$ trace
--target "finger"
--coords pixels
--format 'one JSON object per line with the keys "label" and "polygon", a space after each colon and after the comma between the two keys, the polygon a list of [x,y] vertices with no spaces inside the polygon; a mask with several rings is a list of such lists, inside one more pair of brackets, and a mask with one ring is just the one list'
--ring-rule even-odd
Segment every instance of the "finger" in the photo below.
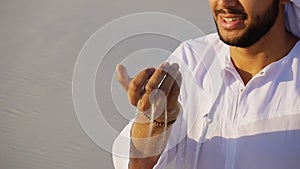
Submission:
{"label": "finger", "polygon": [[172,86],[171,90],[169,94],[169,98],[173,98],[173,97],[177,98],[180,92],[180,89],[182,81],[182,76],[180,71],[178,71],[176,77],[176,78]]}
{"label": "finger", "polygon": [[[149,102],[151,103],[145,102],[141,102],[147,104],[142,104],[141,110],[142,109],[143,111],[147,111],[151,104],[151,111],[154,112],[154,116],[157,117],[159,117],[164,114],[164,113],[167,109],[167,98],[170,91],[173,85],[175,80],[178,73],[179,66],[176,63],[171,65],[166,65],[163,68],[165,73],[166,73],[164,77],[158,85],[158,89],[153,90],[150,94],[149,97]],[[169,66],[170,67],[165,67],[167,66]],[[149,93],[147,92],[146,92],[147,94]],[[147,97],[149,96],[144,96]]]}
{"label": "finger", "polygon": [[136,106],[139,100],[142,96],[144,88],[144,86],[149,79],[153,74],[155,71],[155,69],[153,68],[147,68],[138,73],[138,75],[131,80],[129,84],[128,95],[129,100],[132,105]]}
{"label": "finger", "polygon": [[175,63],[173,64],[168,68],[166,77],[165,78],[159,87],[159,91],[160,90],[167,96],[168,96],[171,89],[178,73],[179,66],[177,66],[179,65]]}
{"label": "finger", "polygon": [[169,63],[165,62],[166,63],[161,64],[156,70],[151,77],[145,87],[146,91],[146,93],[149,93],[153,91],[153,90],[158,88],[162,82],[165,77],[166,73],[167,75],[168,66],[169,68]]}
{"label": "finger", "polygon": [[153,110],[155,119],[158,121],[164,122],[165,120],[165,113],[167,113],[167,118],[168,121],[175,120],[179,114],[180,106],[178,102],[178,98],[180,91],[180,87],[182,79],[181,74],[180,72],[177,72],[177,75],[175,80],[174,81],[168,96],[168,98],[166,98],[166,96],[164,92],[161,90],[157,90],[159,91],[156,98],[154,103],[155,107],[151,107],[151,110],[152,112]]}
{"label": "finger", "polygon": [[139,110],[144,112],[149,110],[150,108],[150,104],[151,104],[149,100],[149,96],[150,96],[152,92],[156,92],[153,90],[156,90],[166,74],[166,71],[163,71],[168,69],[166,68],[170,65],[166,62],[162,64],[155,70],[155,71],[147,83],[145,87],[145,92],[142,97],[140,102],[139,103],[138,108]]}
{"label": "finger", "polygon": [[131,82],[131,79],[128,74],[126,68],[126,67],[121,64],[117,64],[116,68],[117,74],[117,79],[126,92],[128,91],[130,80]]}
{"label": "finger", "polygon": [[[176,119],[177,116],[180,108],[180,106],[178,102],[178,97],[180,93],[180,88],[182,81],[182,76],[180,72],[177,73],[176,79],[168,96],[167,107],[167,112],[169,113],[170,119]],[[176,116],[174,118],[170,117],[172,116]]]}

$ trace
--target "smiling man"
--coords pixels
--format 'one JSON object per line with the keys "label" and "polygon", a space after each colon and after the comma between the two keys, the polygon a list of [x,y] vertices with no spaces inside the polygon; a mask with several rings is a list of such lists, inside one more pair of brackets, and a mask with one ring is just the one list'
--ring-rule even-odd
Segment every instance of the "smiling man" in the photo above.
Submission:
{"label": "smiling man", "polygon": [[128,144],[118,138],[114,145],[115,149],[128,146],[130,150],[130,158],[125,160],[116,156],[114,158],[115,168],[165,168],[170,161],[176,159],[176,168],[181,169],[281,169],[297,169],[300,165],[300,64],[300,42],[298,41],[300,20],[300,2],[296,0],[292,1],[286,0],[209,0],[218,32],[213,34],[183,42],[174,52],[165,63],[161,64],[158,69],[148,68],[143,70],[134,78],[129,78],[125,68],[121,65],[117,65],[118,79],[127,92],[130,103],[137,107],[139,111],[135,120],[126,127],[121,135],[126,135],[131,138]]}

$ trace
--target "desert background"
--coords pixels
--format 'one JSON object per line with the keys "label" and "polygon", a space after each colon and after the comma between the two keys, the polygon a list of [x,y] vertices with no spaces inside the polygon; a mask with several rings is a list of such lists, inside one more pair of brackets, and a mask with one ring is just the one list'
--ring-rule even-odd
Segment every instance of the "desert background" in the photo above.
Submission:
{"label": "desert background", "polygon": [[[0,0],[0,7],[0,140],[0,169],[113,169],[111,149],[109,147],[112,142],[108,137],[114,137],[100,128],[95,127],[93,132],[106,141],[108,148],[104,148],[92,139],[82,126],[82,122],[74,108],[74,100],[73,79],[76,62],[84,46],[95,32],[121,17],[144,12],[166,13],[186,19],[193,24],[205,34],[215,32],[208,2],[204,0],[192,1],[167,0],[161,1],[129,0],[125,1],[117,0],[54,0],[50,1],[40,0]],[[125,93],[115,80],[115,64],[122,62],[129,65],[129,73],[133,75],[144,66],[156,66],[161,62],[178,46],[179,42],[171,38],[156,34],[141,34],[143,35],[130,36],[114,45],[96,69],[94,83],[94,90],[96,101],[106,123],[116,132],[120,132],[134,113],[134,109],[127,102]],[[95,44],[95,48],[100,49],[102,44]],[[110,34],[106,34],[105,38],[109,41]],[[111,30],[111,36],[118,32]],[[86,65],[87,70],[90,65]]]}

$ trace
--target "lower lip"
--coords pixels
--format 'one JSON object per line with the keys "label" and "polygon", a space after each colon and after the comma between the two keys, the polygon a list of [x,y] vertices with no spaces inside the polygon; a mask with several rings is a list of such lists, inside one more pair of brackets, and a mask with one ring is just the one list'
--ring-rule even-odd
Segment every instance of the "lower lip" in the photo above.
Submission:
{"label": "lower lip", "polygon": [[222,29],[231,30],[240,29],[244,27],[244,20],[237,20],[229,22],[226,22],[224,18],[220,18],[220,22],[222,27],[224,28]]}

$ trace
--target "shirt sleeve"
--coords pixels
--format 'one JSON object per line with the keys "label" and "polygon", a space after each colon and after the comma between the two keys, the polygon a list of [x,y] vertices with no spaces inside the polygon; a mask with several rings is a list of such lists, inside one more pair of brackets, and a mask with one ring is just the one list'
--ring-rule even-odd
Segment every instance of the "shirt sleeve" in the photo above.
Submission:
{"label": "shirt sleeve", "polygon": [[130,144],[130,132],[133,122],[133,120],[132,119],[124,128],[115,140],[113,144],[112,151],[112,156],[113,162],[115,169],[127,169],[128,167],[129,160]]}
{"label": "shirt sleeve", "polygon": [[285,7],[285,25],[288,30],[293,34],[298,37],[300,37],[300,1],[298,0],[291,0]]}

